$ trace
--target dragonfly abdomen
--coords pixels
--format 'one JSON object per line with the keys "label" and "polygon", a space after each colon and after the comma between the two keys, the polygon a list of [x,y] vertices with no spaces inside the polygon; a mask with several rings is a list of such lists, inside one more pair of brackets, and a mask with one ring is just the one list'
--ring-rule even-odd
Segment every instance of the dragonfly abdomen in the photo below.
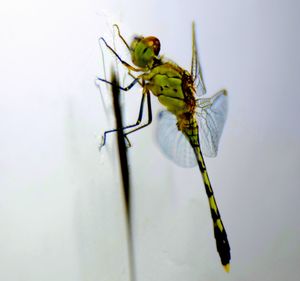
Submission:
{"label": "dragonfly abdomen", "polygon": [[193,147],[198,164],[203,180],[210,207],[211,215],[213,222],[214,234],[216,242],[216,246],[222,263],[226,271],[229,271],[230,259],[230,248],[226,233],[217,205],[213,191],[207,171],[203,156],[201,151],[200,146],[198,131],[198,126],[197,121],[193,118],[189,119],[191,120],[186,120],[186,126],[181,129],[187,138],[188,138],[191,145]]}
{"label": "dragonfly abdomen", "polygon": [[222,263],[226,271],[229,271],[230,257],[231,259],[230,252],[230,248],[225,229],[223,225],[217,205],[213,191],[207,172],[202,154],[200,148],[197,148],[197,157],[198,163],[202,176],[204,182],[205,188],[209,203],[212,218],[213,222],[214,234],[216,242],[216,246]]}

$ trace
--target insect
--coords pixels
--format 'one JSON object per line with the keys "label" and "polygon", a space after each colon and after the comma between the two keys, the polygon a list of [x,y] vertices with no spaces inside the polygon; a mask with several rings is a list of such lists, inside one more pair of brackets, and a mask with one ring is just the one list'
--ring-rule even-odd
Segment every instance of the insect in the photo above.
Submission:
{"label": "insect", "polygon": [[[157,136],[158,142],[166,156],[181,166],[190,167],[198,165],[204,184],[209,203],[217,249],[224,269],[229,273],[230,267],[230,248],[226,233],[215,198],[204,160],[203,154],[212,158],[217,155],[219,142],[224,126],[227,110],[227,92],[225,88],[209,98],[202,97],[207,93],[198,56],[195,33],[195,24],[192,23],[192,59],[190,73],[176,64],[159,56],[160,48],[160,40],[153,36],[144,37],[136,35],[129,46],[119,31],[119,27],[115,25],[119,36],[129,51],[133,65],[129,64],[121,58],[113,48],[108,45],[104,38],[101,38],[105,45],[128,70],[134,80],[126,87],[119,87],[124,91],[130,90],[135,84],[139,83],[143,90],[139,115],[136,123],[122,128],[106,131],[101,145],[105,144],[107,134],[118,130],[133,129],[126,131],[125,135],[145,127],[151,123],[152,119],[150,93],[154,95],[166,109],[160,112],[158,117]],[[145,97],[147,97],[148,113],[148,122],[141,126]],[[96,78],[101,81],[110,84],[111,82],[101,78]],[[136,77],[131,73],[137,73]]]}

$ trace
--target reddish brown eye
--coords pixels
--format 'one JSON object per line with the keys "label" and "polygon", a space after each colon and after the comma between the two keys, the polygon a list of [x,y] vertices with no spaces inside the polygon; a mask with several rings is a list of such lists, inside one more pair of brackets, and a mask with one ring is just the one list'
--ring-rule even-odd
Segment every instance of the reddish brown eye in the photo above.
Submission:
{"label": "reddish brown eye", "polygon": [[153,49],[153,51],[156,56],[159,54],[160,50],[160,43],[159,39],[153,36],[149,36],[144,39],[146,44]]}

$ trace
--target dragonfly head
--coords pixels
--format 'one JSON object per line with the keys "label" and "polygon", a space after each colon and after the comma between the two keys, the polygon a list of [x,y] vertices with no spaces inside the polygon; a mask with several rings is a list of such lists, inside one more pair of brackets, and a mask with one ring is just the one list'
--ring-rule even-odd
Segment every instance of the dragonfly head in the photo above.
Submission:
{"label": "dragonfly head", "polygon": [[152,36],[146,37],[144,37],[136,36],[133,40],[131,44],[131,54],[132,62],[137,66],[143,68],[151,68],[160,51],[160,42],[158,38]]}

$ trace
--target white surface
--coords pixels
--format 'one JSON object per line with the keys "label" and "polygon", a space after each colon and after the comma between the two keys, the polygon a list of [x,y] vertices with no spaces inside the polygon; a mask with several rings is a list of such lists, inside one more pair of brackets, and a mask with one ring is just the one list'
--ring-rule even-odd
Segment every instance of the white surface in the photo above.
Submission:
{"label": "white surface", "polygon": [[[124,216],[119,182],[117,158],[113,137],[109,138],[107,147],[100,156],[97,150],[100,133],[114,125],[112,115],[106,115],[104,109],[111,110],[108,98],[104,107],[93,79],[101,70],[100,55],[97,39],[106,32],[107,28],[103,10],[120,20],[124,36],[130,40],[131,32],[156,36],[161,39],[162,53],[185,67],[189,67],[191,52],[191,20],[196,19],[198,43],[208,94],[212,94],[224,86],[229,91],[229,113],[217,159],[207,159],[208,170],[232,248],[232,270],[230,274],[223,273],[215,247],[208,205],[201,178],[197,169],[181,169],[165,159],[155,144],[153,135],[155,124],[130,138],[134,146],[130,151],[130,155],[135,208],[136,253],[139,280],[153,281],[168,280],[296,280],[300,273],[299,180],[300,156],[299,95],[299,1],[184,1],[177,4],[173,1],[114,1],[110,4],[100,1],[78,1],[12,1],[2,4],[0,15],[0,95],[0,229],[0,280],[12,281],[59,280],[68,281],[87,280],[116,281],[128,279]],[[136,117],[140,91],[138,87],[125,103],[128,120]]]}

